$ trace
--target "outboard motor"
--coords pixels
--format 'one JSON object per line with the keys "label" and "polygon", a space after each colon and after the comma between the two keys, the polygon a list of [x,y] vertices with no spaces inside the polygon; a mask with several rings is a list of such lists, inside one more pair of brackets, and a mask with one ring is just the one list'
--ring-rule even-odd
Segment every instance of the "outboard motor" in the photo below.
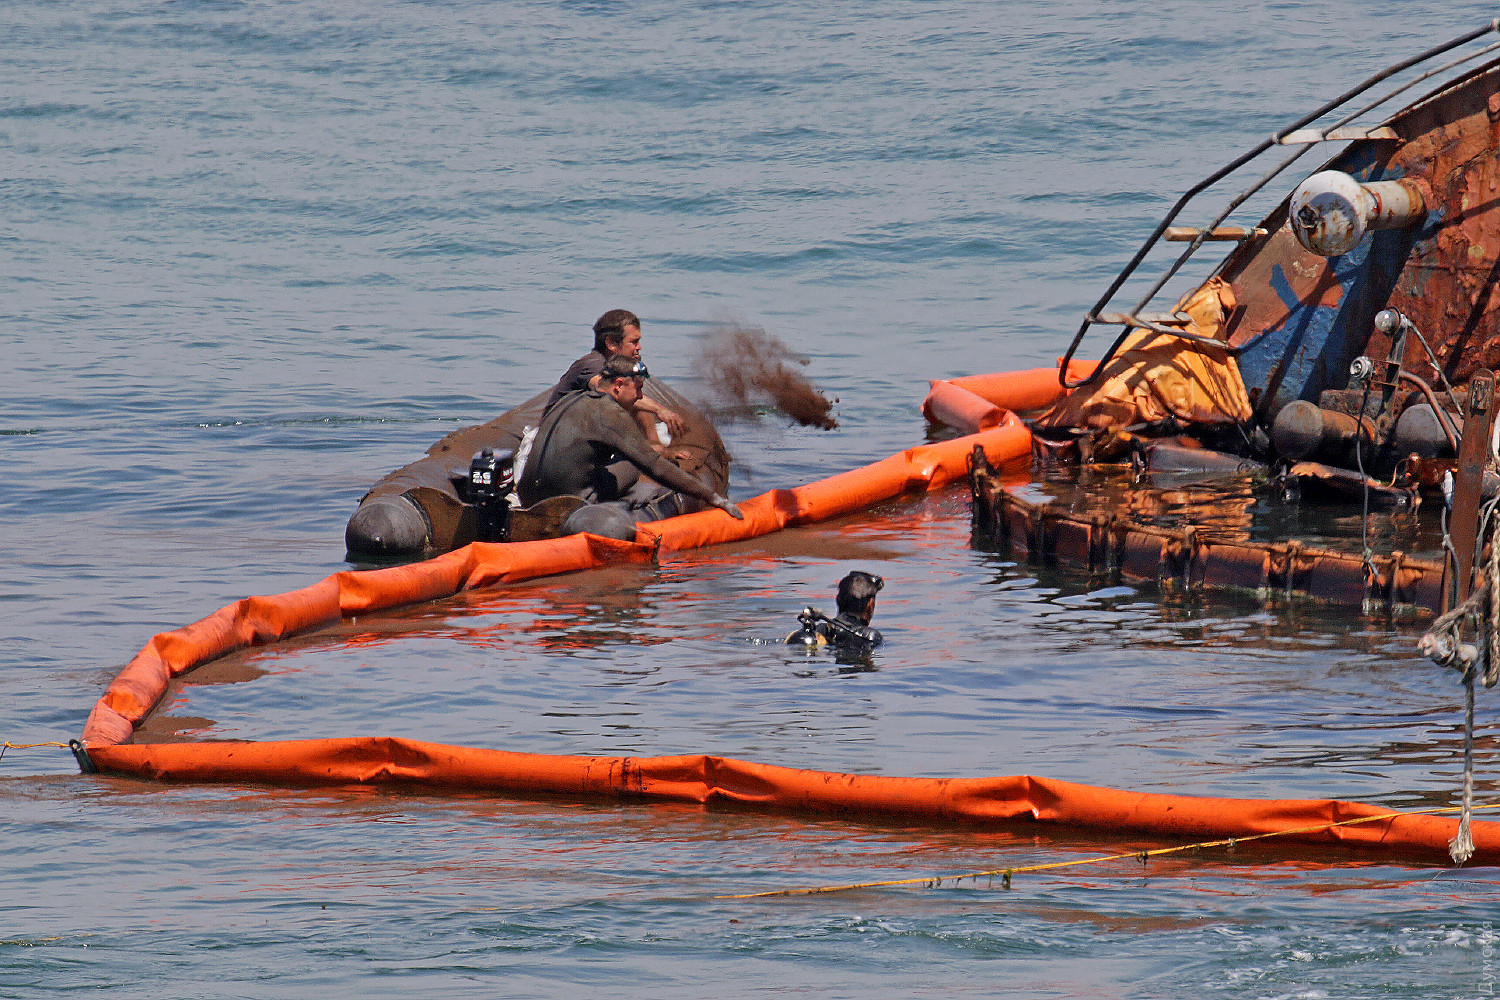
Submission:
{"label": "outboard motor", "polygon": [[508,540],[510,525],[509,495],[512,491],[514,451],[507,449],[497,450],[485,448],[473,458],[469,469],[467,499],[476,511],[476,533],[479,541],[496,542]]}

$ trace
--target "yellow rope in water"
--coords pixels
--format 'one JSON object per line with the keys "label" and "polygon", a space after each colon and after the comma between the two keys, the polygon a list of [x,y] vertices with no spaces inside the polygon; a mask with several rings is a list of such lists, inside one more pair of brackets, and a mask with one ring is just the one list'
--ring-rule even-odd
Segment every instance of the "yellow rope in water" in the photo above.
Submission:
{"label": "yellow rope in water", "polygon": [[[1375,815],[1293,829],[1120,854],[943,876],[930,875],[912,878],[837,885],[776,890],[714,897],[725,900],[822,894],[862,889],[922,884],[931,887],[939,886],[946,880],[957,882],[968,879],[1001,877],[1003,886],[1008,887],[1013,874],[1033,872],[1136,858],[1143,863],[1151,857],[1218,846],[1234,847],[1236,844],[1288,835],[1322,831],[1337,827],[1372,822],[1410,815],[1434,815],[1461,811],[1462,807],[1441,807],[1431,809]],[[1500,802],[1472,806],[1473,811],[1500,809]]]}
{"label": "yellow rope in water", "polygon": [[19,744],[8,741],[4,741],[0,746],[0,761],[2,761],[6,752],[11,749],[29,749],[41,747],[57,747],[67,749],[73,749],[69,743],[52,741],[30,744]]}

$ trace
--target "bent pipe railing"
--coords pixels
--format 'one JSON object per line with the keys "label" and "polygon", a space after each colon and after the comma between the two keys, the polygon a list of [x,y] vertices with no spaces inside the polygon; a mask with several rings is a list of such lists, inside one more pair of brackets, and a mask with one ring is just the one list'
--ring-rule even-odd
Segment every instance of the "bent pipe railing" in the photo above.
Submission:
{"label": "bent pipe railing", "polygon": [[[1120,318],[1126,325],[1102,355],[1094,372],[1075,381],[1068,379],[1068,367],[1092,325],[1102,322],[1101,313],[1195,197],[1277,145],[1287,136],[1340,107],[1391,76],[1490,34],[1500,31],[1500,17],[1476,29],[1392,65],[1278,131],[1193,186],[1181,196],[1087,314],[1063,356],[1058,375],[1060,386],[1070,390],[1094,384],[1134,328],[1141,327],[1236,355],[1250,344],[1232,347],[1226,343],[1139,319],[1138,315],[1195,254],[1210,235],[1236,208],[1282,173],[1322,138],[1316,136],[1237,196],[1208,224],[1197,232],[1181,255],[1156,281],[1128,315]],[[1420,82],[1449,71],[1500,48],[1498,41],[1413,78],[1329,126],[1324,136],[1383,105]]]}

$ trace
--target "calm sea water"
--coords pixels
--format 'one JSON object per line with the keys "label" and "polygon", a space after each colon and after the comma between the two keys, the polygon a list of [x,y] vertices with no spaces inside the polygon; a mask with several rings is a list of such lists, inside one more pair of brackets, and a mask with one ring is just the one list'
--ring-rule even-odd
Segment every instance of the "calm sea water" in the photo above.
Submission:
{"label": "calm sea water", "polygon": [[[149,638],[248,594],[287,591],[343,568],[342,526],[366,487],[442,435],[529,397],[586,348],[593,317],[618,305],[642,314],[652,370],[687,386],[684,358],[706,323],[727,318],[764,326],[809,357],[808,377],[838,400],[836,432],[790,428],[773,417],[728,428],[737,497],[810,480],[922,441],[926,378],[1052,363],[1102,286],[1181,189],[1297,114],[1392,60],[1477,26],[1495,13],[1483,3],[761,3],[21,3],[0,11],[0,739],[27,742],[73,737],[108,678]],[[716,894],[1019,865],[1148,846],[1110,838],[859,825],[674,808],[544,803],[372,791],[173,786],[77,775],[66,753],[10,751],[0,764],[0,997],[106,990],[119,997],[558,996],[1477,997],[1496,993],[1500,887],[1492,870],[1452,873],[1317,853],[1244,851],[1021,877],[1008,892],[980,884],[730,904]],[[779,763],[891,774],[1038,774],[1121,787],[1247,796],[1336,796],[1410,807],[1451,803],[1458,787],[1459,687],[1412,652],[1414,627],[1230,602],[1165,604],[1152,592],[1036,572],[969,546],[967,497],[950,491],[781,539],[471,595],[233,657],[174,693],[153,727],[184,739],[394,734],[512,749],[578,753],[714,752]],[[855,566],[884,574],[877,669],[857,673],[768,644]],[[1495,792],[1493,738],[1481,734],[1479,792]]]}

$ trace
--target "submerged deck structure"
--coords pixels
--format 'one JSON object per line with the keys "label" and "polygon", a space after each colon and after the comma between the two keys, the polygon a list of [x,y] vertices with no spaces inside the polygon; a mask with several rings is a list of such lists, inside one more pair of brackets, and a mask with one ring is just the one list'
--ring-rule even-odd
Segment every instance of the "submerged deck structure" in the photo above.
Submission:
{"label": "submerged deck structure", "polygon": [[1383,556],[1354,554],[1298,541],[1266,542],[1197,526],[1167,527],[1115,512],[1077,512],[1065,505],[1029,500],[1006,487],[1006,476],[976,451],[971,467],[975,530],[982,543],[1031,564],[1050,567],[1068,566],[1107,582],[1151,583],[1167,594],[1181,595],[1213,591],[1242,595],[1276,605],[1305,601],[1355,608],[1370,614],[1393,614],[1405,611],[1431,612],[1442,604],[1444,566],[1441,561],[1411,558],[1399,550]]}

